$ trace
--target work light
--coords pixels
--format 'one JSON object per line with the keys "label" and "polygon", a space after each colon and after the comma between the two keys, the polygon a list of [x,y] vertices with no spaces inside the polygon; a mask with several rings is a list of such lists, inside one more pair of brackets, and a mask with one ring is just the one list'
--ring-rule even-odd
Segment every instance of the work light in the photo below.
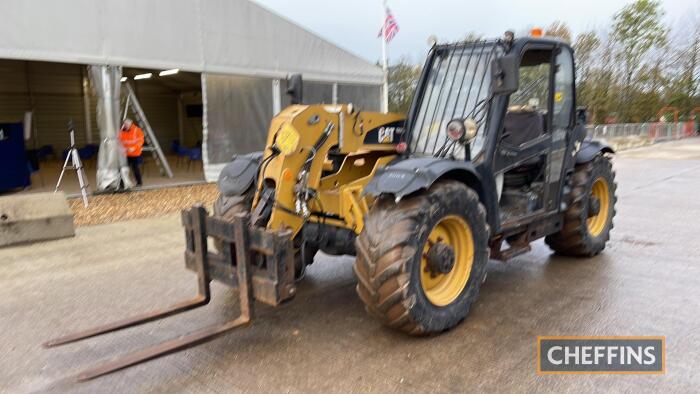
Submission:
{"label": "work light", "polygon": [[447,123],[447,131],[448,137],[454,141],[462,141],[465,136],[465,127],[463,121],[460,119],[454,119]]}
{"label": "work light", "polygon": [[447,131],[448,137],[454,141],[461,142],[467,142],[473,139],[476,135],[478,130],[478,126],[475,120],[471,118],[467,118],[463,120],[461,119],[454,119],[447,123]]}

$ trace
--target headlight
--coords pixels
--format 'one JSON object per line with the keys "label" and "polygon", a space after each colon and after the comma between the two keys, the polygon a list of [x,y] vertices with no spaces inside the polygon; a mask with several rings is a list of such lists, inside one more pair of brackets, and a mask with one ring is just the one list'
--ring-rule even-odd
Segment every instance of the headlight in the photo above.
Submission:
{"label": "headlight", "polygon": [[465,141],[470,141],[476,137],[478,130],[478,126],[475,120],[471,118],[466,118],[463,123],[465,130]]}
{"label": "headlight", "polygon": [[471,118],[467,118],[463,120],[461,119],[454,119],[447,123],[447,131],[448,137],[454,141],[465,143],[470,141],[476,137],[478,130],[478,126],[475,120]]}
{"label": "headlight", "polygon": [[447,123],[447,131],[448,137],[454,141],[462,141],[465,135],[465,127],[461,119],[454,119]]}
{"label": "headlight", "polygon": [[299,143],[300,138],[299,134],[291,124],[285,123],[280,130],[277,135],[275,142],[275,144],[284,155],[288,155],[292,153],[296,150]]}

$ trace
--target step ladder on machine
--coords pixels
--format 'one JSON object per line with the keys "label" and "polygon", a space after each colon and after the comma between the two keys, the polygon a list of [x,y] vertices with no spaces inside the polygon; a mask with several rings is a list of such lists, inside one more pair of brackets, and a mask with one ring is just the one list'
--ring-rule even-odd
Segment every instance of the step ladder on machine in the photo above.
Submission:
{"label": "step ladder on machine", "polygon": [[145,144],[142,149],[145,152],[150,152],[158,168],[161,175],[173,178],[172,171],[150,124],[137,98],[134,90],[130,83],[126,81],[126,101],[121,122],[125,120],[130,108],[136,123],[143,127]]}

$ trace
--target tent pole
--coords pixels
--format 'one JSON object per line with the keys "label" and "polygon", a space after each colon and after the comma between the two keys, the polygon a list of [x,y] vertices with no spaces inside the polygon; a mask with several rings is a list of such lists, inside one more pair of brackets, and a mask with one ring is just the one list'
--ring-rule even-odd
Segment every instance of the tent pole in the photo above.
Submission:
{"label": "tent pole", "polygon": [[273,116],[277,115],[281,110],[281,93],[280,86],[281,82],[280,79],[272,79],[272,98]]}
{"label": "tent pole", "polygon": [[86,140],[87,144],[93,144],[92,125],[90,103],[89,86],[89,82],[88,78],[86,74],[86,67],[81,67],[82,83],[82,91],[83,95],[82,99],[83,103],[83,110],[85,126]]}

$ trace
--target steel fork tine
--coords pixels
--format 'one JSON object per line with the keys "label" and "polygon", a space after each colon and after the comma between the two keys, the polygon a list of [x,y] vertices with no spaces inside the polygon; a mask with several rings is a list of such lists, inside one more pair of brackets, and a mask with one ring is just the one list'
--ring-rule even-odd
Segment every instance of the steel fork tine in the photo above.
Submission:
{"label": "steel fork tine", "polygon": [[74,342],[131,327],[157,320],[190,310],[205,305],[209,302],[209,297],[198,295],[197,297],[180,303],[174,304],[163,310],[158,310],[141,314],[96,327],[71,334],[50,340],[44,343],[43,346],[49,348]]}
{"label": "steel fork tine", "polygon": [[248,324],[251,319],[247,316],[241,316],[236,319],[225,323],[204,328],[186,335],[175,338],[150,347],[132,352],[82,372],[75,377],[77,381],[82,382],[126,368],[143,362],[157,358],[207,342],[216,338],[234,329]]}

